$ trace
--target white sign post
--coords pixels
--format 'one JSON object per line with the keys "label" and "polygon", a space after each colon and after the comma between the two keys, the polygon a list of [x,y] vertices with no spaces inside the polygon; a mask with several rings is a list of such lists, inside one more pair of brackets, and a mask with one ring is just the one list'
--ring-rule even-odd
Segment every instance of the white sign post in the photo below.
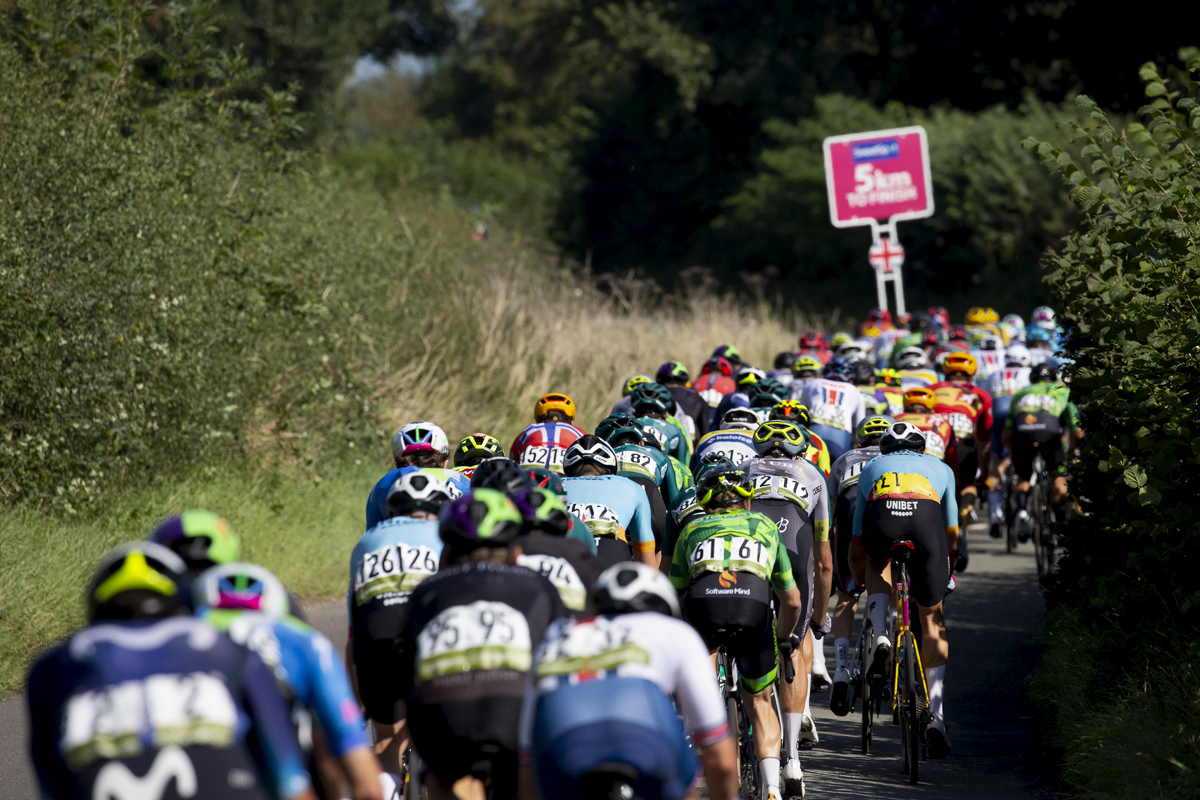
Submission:
{"label": "white sign post", "polygon": [[823,144],[828,195],[832,225],[836,227],[870,226],[872,233],[869,261],[875,270],[879,308],[887,310],[887,282],[895,285],[897,314],[906,314],[902,277],[904,251],[898,240],[896,226],[899,221],[928,217],[934,213],[934,204],[926,132],[921,126],[830,137]]}

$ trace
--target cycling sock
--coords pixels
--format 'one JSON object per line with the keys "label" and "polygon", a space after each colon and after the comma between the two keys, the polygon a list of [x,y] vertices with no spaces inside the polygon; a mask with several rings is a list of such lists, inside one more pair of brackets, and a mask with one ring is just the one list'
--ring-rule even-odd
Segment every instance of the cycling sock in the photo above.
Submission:
{"label": "cycling sock", "polygon": [[835,640],[835,648],[836,670],[848,670],[848,658],[849,638],[839,638]]}
{"label": "cycling sock", "polygon": [[778,758],[765,758],[758,762],[761,785],[765,788],[764,796],[772,791],[776,797],[781,797],[780,786],[780,763]]}
{"label": "cycling sock", "polygon": [[810,673],[808,677],[808,690],[804,707],[803,714],[806,715],[811,716],[811,711],[810,702],[812,694],[812,677]]}
{"label": "cycling sock", "polygon": [[998,490],[990,490],[988,494],[991,520],[994,523],[998,523],[1003,522],[1005,518],[1003,502],[1003,493]]}
{"label": "cycling sock", "polygon": [[924,672],[929,694],[930,708],[932,715],[936,718],[944,720],[944,683],[946,664],[937,667],[925,668]]}
{"label": "cycling sock", "polygon": [[801,713],[784,712],[784,721],[785,752],[789,761],[799,758],[799,739],[801,730],[802,720],[804,715]]}
{"label": "cycling sock", "polygon": [[868,600],[868,608],[873,628],[874,637],[877,637],[884,634],[886,630],[886,621],[890,600],[890,595],[883,593],[869,595]]}
{"label": "cycling sock", "polygon": [[811,671],[815,673],[827,674],[826,659],[823,647],[823,640],[817,640],[810,631],[808,634],[812,642],[813,653],[812,660]]}

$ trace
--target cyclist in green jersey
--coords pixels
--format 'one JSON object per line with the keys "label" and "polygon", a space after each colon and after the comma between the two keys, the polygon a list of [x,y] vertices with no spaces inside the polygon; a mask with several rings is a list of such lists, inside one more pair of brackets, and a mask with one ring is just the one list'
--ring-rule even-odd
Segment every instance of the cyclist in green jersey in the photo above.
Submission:
{"label": "cyclist in green jersey", "polygon": [[1064,436],[1080,438],[1084,435],[1079,425],[1078,410],[1070,400],[1069,388],[1059,381],[1057,371],[1046,362],[1033,367],[1030,372],[1030,385],[1023,388],[1013,397],[1005,423],[1003,439],[1011,453],[1014,473],[1018,481],[1014,491],[1018,518],[1026,528],[1031,521],[1026,509],[1035,456],[1040,452],[1053,479],[1050,489],[1050,500],[1056,520],[1065,520],[1068,488],[1065,473]]}
{"label": "cyclist in green jersey", "polygon": [[[779,800],[781,728],[771,702],[770,691],[775,680],[780,648],[789,659],[801,642],[793,632],[800,619],[803,602],[792,575],[791,565],[777,526],[767,516],[749,510],[754,486],[746,471],[737,467],[710,471],[697,488],[699,501],[706,513],[687,525],[675,546],[669,577],[683,599],[684,618],[697,629],[714,658],[722,645],[737,664],[740,689],[751,719],[755,753],[760,754],[759,768],[764,799]],[[787,633],[777,643],[775,621],[771,608],[772,591],[779,602],[779,630]]]}
{"label": "cyclist in green jersey", "polygon": [[683,425],[672,414],[676,404],[673,396],[667,388],[655,383],[639,385],[630,396],[634,414],[645,424],[650,424],[662,432],[666,440],[663,449],[669,455],[685,463],[690,460],[692,448],[691,439]]}

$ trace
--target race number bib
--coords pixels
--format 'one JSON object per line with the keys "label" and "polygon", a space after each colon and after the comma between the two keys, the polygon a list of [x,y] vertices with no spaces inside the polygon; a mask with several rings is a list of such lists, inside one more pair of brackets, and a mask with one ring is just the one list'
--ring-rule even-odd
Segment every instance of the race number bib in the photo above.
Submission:
{"label": "race number bib", "polygon": [[746,572],[751,573],[765,580],[769,580],[769,571],[772,561],[772,551],[764,544],[748,537],[730,536],[719,536],[702,541],[696,545],[689,557],[690,567],[689,572],[693,575],[705,572],[720,572],[726,569],[735,572]]}
{"label": "race number bib", "polygon": [[433,549],[425,545],[415,546],[403,544],[387,546],[366,554],[355,573],[353,587],[356,605],[360,606],[383,594],[411,592],[421,581],[438,571],[438,556]]}
{"label": "race number bib", "polygon": [[523,554],[517,557],[517,564],[540,573],[552,583],[558,591],[565,606],[573,610],[584,610],[586,603],[586,587],[575,569],[566,559],[549,555],[535,555]]}
{"label": "race number bib", "polygon": [[657,464],[653,458],[645,453],[634,451],[623,451],[618,454],[618,472],[628,472],[655,480],[657,480]]}
{"label": "race number bib", "polygon": [[594,536],[599,537],[613,538],[623,541],[627,541],[625,529],[620,523],[618,515],[610,508],[600,503],[568,503],[567,508],[582,520]]}
{"label": "race number bib", "polygon": [[784,476],[760,475],[753,479],[755,499],[779,499],[794,503],[805,509],[810,507],[810,493],[808,488],[795,479]]}
{"label": "race number bib", "polygon": [[856,485],[867,462],[866,460],[850,465],[843,474],[839,486],[839,492],[843,492],[852,486]]}
{"label": "race number bib", "polygon": [[445,609],[426,625],[417,637],[416,674],[418,680],[424,682],[444,675],[493,669],[529,670],[532,658],[531,634],[525,616],[503,602],[479,600],[469,604]]}
{"label": "race number bib", "polygon": [[926,430],[922,431],[926,444],[925,454],[939,459],[944,459],[945,455],[945,443],[942,437],[936,431]]}
{"label": "race number bib", "polygon": [[143,736],[148,730],[152,747],[202,745],[224,748],[232,746],[237,720],[236,706],[224,682],[214,675],[197,672],[189,674],[160,674],[78,694],[69,699],[64,716],[64,732],[59,745],[65,761],[75,772],[97,759],[117,759],[139,754],[143,749]]}
{"label": "race number bib", "polygon": [[957,438],[965,443],[969,443],[974,441],[974,432],[975,428],[974,421],[971,417],[966,414],[959,412],[951,412],[943,415],[950,424],[954,431]]}
{"label": "race number bib", "polygon": [[757,455],[749,444],[742,445],[734,442],[712,442],[700,452],[699,459],[711,453],[717,453],[739,466]]}
{"label": "race number bib", "polygon": [[521,468],[538,467],[544,467],[561,475],[563,469],[563,457],[566,450],[556,445],[533,445],[525,448],[521,456],[520,464]]}
{"label": "race number bib", "polygon": [[849,410],[844,406],[825,403],[817,403],[810,409],[811,423],[815,425],[820,425],[839,430],[850,430],[849,419]]}
{"label": "race number bib", "polygon": [[610,620],[598,616],[589,621],[571,624],[563,628],[561,636],[548,642],[535,669],[535,678],[588,674],[613,671],[625,664],[633,663],[647,665],[650,661],[649,653],[631,640],[633,631],[618,618]]}

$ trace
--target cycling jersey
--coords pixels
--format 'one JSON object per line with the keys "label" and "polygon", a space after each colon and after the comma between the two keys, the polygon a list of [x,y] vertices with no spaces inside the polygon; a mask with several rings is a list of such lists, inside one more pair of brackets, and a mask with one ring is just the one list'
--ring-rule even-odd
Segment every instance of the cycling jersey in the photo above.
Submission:
{"label": "cycling jersey", "polygon": [[863,398],[854,386],[848,383],[824,379],[814,379],[804,389],[799,401],[809,409],[811,420],[809,428],[823,439],[829,448],[831,458],[835,460],[851,446],[852,433],[866,414]]}
{"label": "cycling jersey", "polygon": [[935,393],[937,400],[935,412],[945,418],[953,428],[960,453],[960,463],[962,460],[962,451],[988,441],[990,436],[992,425],[992,401],[990,395],[980,387],[968,384],[941,382],[928,387]]}
{"label": "cycling jersey", "polygon": [[70,800],[125,798],[187,798],[191,800],[290,798],[307,790],[311,784],[285,702],[270,669],[257,656],[205,622],[191,617],[173,617],[161,620],[106,622],[91,625],[42,655],[31,668],[27,683],[31,756],[43,797]]}
{"label": "cycling jersey", "polygon": [[[687,623],[662,614],[649,612],[558,621],[551,625],[535,656],[521,713],[519,742],[522,762],[535,764],[541,797],[577,798],[577,779],[604,762],[634,765],[639,775],[633,786],[636,796],[683,800],[697,772],[696,760],[685,738],[685,730],[697,748],[711,745],[730,735],[724,701],[717,686],[703,641]],[[684,724],[681,728],[671,697],[678,698]]]}
{"label": "cycling jersey", "polygon": [[676,417],[686,425],[684,416],[691,420],[693,429],[691,433],[693,443],[710,431],[711,408],[703,397],[694,389],[687,386],[667,386],[675,400],[677,405]]}
{"label": "cycling jersey", "polygon": [[[240,610],[205,608],[200,612],[200,618],[229,634],[233,641],[254,651],[275,674],[285,694],[317,717],[333,757],[340,757],[353,750],[370,747],[362,718],[342,659],[328,639],[318,631],[291,616],[273,618],[260,613]],[[312,739],[301,730],[301,743]],[[298,718],[294,710],[293,721]]]}
{"label": "cycling jersey", "polygon": [[566,503],[569,509],[583,520],[595,538],[599,556],[607,562],[615,560],[630,560],[632,553],[654,553],[655,542],[651,509],[643,488],[631,479],[618,475],[582,477],[563,477],[562,483],[567,492]]}
{"label": "cycling jersey", "polygon": [[702,375],[693,382],[693,387],[711,408],[715,409],[724,396],[737,390],[736,381],[731,377],[718,372],[710,372]]}
{"label": "cycling jersey", "polygon": [[690,464],[691,471],[695,473],[704,456],[710,453],[719,453],[738,465],[747,460],[758,456],[753,445],[752,435],[749,431],[737,430],[718,430],[710,433],[700,440]]}
{"label": "cycling jersey", "polygon": [[672,421],[655,419],[650,417],[639,417],[638,422],[644,426],[650,427],[662,434],[660,441],[666,454],[686,462],[691,456],[691,444],[690,439],[681,427]]}
{"label": "cycling jersey", "polygon": [[896,369],[895,374],[900,383],[900,388],[902,392],[915,387],[927,387],[932,385],[940,379],[937,372],[932,369],[926,368],[919,369]]}
{"label": "cycling jersey", "polygon": [[806,452],[805,457],[808,461],[816,466],[821,470],[823,474],[828,475],[831,464],[831,458],[829,449],[824,440],[817,434],[809,430],[810,440],[810,444]]}
{"label": "cycling jersey", "polygon": [[676,543],[680,534],[689,522],[705,513],[697,501],[697,489],[693,486],[682,492],[676,505],[668,511],[667,528],[668,532],[663,551],[667,555],[663,558],[668,558],[673,554]]}
{"label": "cycling jersey", "polygon": [[588,592],[601,570],[602,562],[593,556],[581,542],[563,537],[548,535],[526,535],[518,538],[516,542],[523,550],[517,559],[517,564],[543,575],[557,590],[565,607],[573,611],[583,611],[586,605]]}
{"label": "cycling jersey", "polygon": [[470,491],[470,479],[462,473],[453,469],[437,468],[420,468],[407,466],[392,470],[385,474],[372,489],[368,497],[366,508],[366,531],[371,529],[386,519],[386,498],[389,490],[400,477],[406,474],[418,471],[432,475],[449,483],[449,492],[452,500]]}
{"label": "cycling jersey", "polygon": [[574,441],[586,433],[570,423],[546,422],[530,424],[515,440],[509,452],[510,458],[524,468],[533,467],[544,467],[560,474],[562,473],[562,460],[566,450]]}
{"label": "cycling jersey", "polygon": [[1062,439],[1064,432],[1078,428],[1078,410],[1069,397],[1069,389],[1064,384],[1040,382],[1023,388],[1013,398],[1004,427],[1012,433],[1012,455],[1014,472],[1019,480],[1028,480],[1032,475],[1035,456],[1041,451],[1052,475],[1062,474],[1066,459]]}
{"label": "cycling jersey", "polygon": [[904,413],[895,418],[897,422],[907,422],[916,426],[921,430],[926,442],[925,453],[942,461],[957,473],[958,465],[957,440],[953,428],[944,416],[936,413]]}
{"label": "cycling jersey", "polygon": [[749,462],[747,471],[753,482],[754,490],[751,508],[772,520],[776,526],[792,567],[793,578],[802,599],[801,615],[794,633],[802,637],[806,634],[811,615],[814,592],[814,543],[829,540],[830,514],[829,493],[825,475],[809,461],[771,458],[759,458]]}
{"label": "cycling jersey", "polygon": [[862,470],[868,462],[880,454],[878,445],[849,450],[833,464],[830,476],[831,498],[831,540],[834,559],[834,586],[843,591],[848,591],[853,576],[849,563],[849,547],[852,536],[854,511],[857,504],[857,486]]}
{"label": "cycling jersey", "polygon": [[358,541],[351,554],[347,601],[350,640],[353,652],[359,692],[369,718],[381,723],[395,723],[403,717],[402,695],[396,678],[404,662],[399,639],[407,622],[410,595],[420,582],[437,572],[443,547],[435,520],[424,521],[403,517],[395,517],[375,526]]}
{"label": "cycling jersey", "polygon": [[977,384],[982,384],[993,373],[1004,368],[1005,356],[1005,350],[972,350],[971,354],[977,361],[977,371],[972,380]]}
{"label": "cycling jersey", "polygon": [[480,561],[449,567],[421,583],[411,594],[411,609],[404,634],[406,663],[408,721],[415,749],[442,784],[448,786],[471,772],[476,762],[491,761],[492,795],[499,800],[510,800],[515,796],[518,721],[534,650],[540,645],[548,624],[567,613],[555,588],[540,574],[524,567]]}
{"label": "cycling jersey", "polygon": [[1030,367],[1005,367],[991,374],[983,384],[983,387],[993,399],[992,449],[998,458],[1003,458],[1007,453],[1007,448],[1003,445],[1002,434],[1013,396],[1024,387],[1029,385]]}
{"label": "cycling jersey", "polygon": [[665,507],[670,507],[674,505],[681,490],[679,483],[679,474],[673,465],[671,459],[660,451],[640,445],[626,444],[614,449],[618,459],[618,475],[631,478],[646,478],[652,481],[660,493]]}
{"label": "cycling jersey", "polygon": [[955,474],[949,467],[932,456],[903,451],[882,455],[868,462],[859,476],[853,522],[852,543],[859,541],[870,559],[879,565],[892,559],[891,545],[896,541],[909,540],[915,545],[909,561],[912,597],[922,606],[932,607],[943,599],[950,574],[945,529],[957,526],[958,509],[955,497]]}

